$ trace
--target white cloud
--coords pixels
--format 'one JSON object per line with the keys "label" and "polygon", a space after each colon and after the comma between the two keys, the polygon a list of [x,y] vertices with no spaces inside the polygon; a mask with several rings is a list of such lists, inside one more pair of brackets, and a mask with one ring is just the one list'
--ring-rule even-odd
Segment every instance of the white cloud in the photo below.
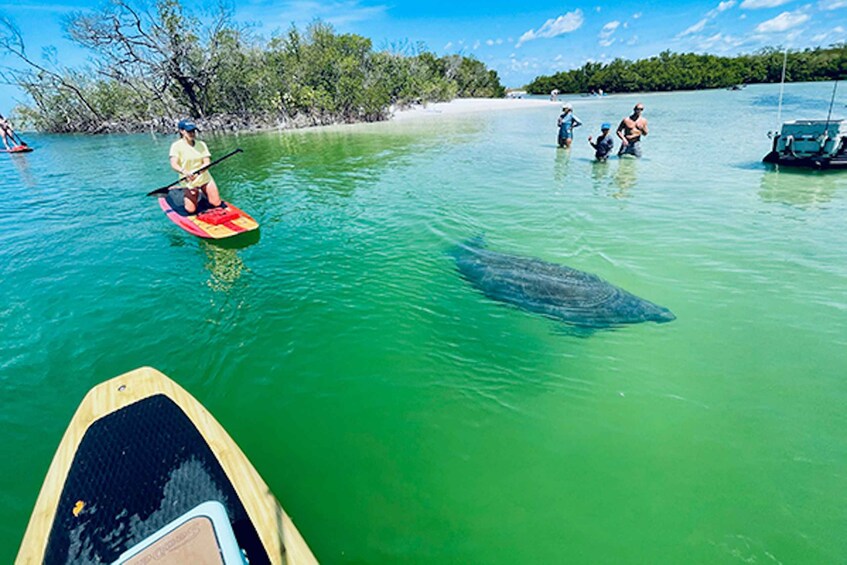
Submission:
{"label": "white cloud", "polygon": [[[239,8],[240,15],[248,19],[256,19],[265,27],[272,27],[281,23],[287,26],[293,22],[304,25],[314,20],[319,19],[334,26],[342,27],[348,24],[376,19],[384,15],[388,9],[387,5],[365,6],[360,4],[359,0],[329,0],[325,1],[305,0],[297,0],[285,4],[283,9],[278,12],[274,11],[264,3],[250,5],[243,10]],[[262,9],[260,13],[252,12],[256,8]]]}
{"label": "white cloud", "polygon": [[476,50],[479,48],[481,44],[479,40],[477,40],[473,45],[472,49]]}
{"label": "white cloud", "polygon": [[632,19],[636,20],[640,18],[642,16],[642,12],[637,12],[632,15]]}
{"label": "white cloud", "polygon": [[598,35],[599,41],[599,45],[607,47],[614,43],[615,39],[612,36],[621,24],[618,20],[608,22],[604,25]]}
{"label": "white cloud", "polygon": [[824,0],[821,0],[818,5],[819,9],[825,11],[829,11],[847,7],[847,0],[840,0],[832,2],[828,2]]}
{"label": "white cloud", "polygon": [[696,34],[702,31],[710,21],[718,17],[721,13],[726,11],[735,6],[737,0],[725,0],[720,2],[717,6],[706,13],[702,19],[677,35],[677,38],[681,38],[690,35]]}
{"label": "white cloud", "polygon": [[704,18],[691,26],[679,34],[678,37],[682,37],[688,35],[698,33],[703,30],[705,26],[708,22],[708,18]]}
{"label": "white cloud", "polygon": [[607,37],[613,34],[616,29],[620,26],[620,21],[612,21],[605,24],[602,28],[600,34],[601,37]]}
{"label": "white cloud", "polygon": [[822,43],[829,38],[836,40],[841,39],[844,37],[846,31],[845,28],[839,25],[832,29],[831,31],[827,32],[820,33],[812,37],[812,40],[817,43]]}
{"label": "white cloud", "polygon": [[490,39],[489,39],[485,41],[485,44],[489,46],[493,46],[495,44],[494,40]]}
{"label": "white cloud", "polygon": [[760,23],[754,30],[759,33],[766,33],[783,32],[796,27],[804,23],[810,19],[809,15],[800,11],[793,12],[783,12],[774,18]]}
{"label": "white cloud", "polygon": [[743,41],[735,37],[721,33],[717,33],[709,37],[704,38],[698,41],[697,45],[700,50],[709,50],[726,51],[733,47],[737,47],[743,43]]}
{"label": "white cloud", "polygon": [[634,36],[627,41],[627,45],[633,45],[637,44],[639,39],[637,35],[635,36]]}
{"label": "white cloud", "polygon": [[740,14],[742,15],[738,18],[741,20],[743,20],[747,18],[747,14]]}
{"label": "white cloud", "polygon": [[615,20],[604,25],[597,37],[601,40],[597,42],[602,46],[607,47],[616,41],[612,36],[621,24],[619,21]]}
{"label": "white cloud", "polygon": [[516,47],[520,47],[523,43],[541,38],[551,38],[575,31],[581,27],[584,21],[582,10],[577,9],[554,19],[547,20],[537,31],[531,29],[524,33],[517,42]]}
{"label": "white cloud", "polygon": [[791,1],[792,0],[743,0],[740,6],[741,9],[756,9],[771,8],[783,5]]}

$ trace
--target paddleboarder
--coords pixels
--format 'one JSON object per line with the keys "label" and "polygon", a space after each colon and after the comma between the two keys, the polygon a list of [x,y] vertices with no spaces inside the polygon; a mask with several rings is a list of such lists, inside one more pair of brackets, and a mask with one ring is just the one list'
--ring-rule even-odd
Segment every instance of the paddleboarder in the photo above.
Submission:
{"label": "paddleboarder", "polygon": [[178,125],[180,139],[172,144],[169,153],[171,167],[179,173],[180,177],[187,177],[183,184],[184,188],[184,208],[190,215],[196,211],[201,192],[205,195],[211,207],[218,207],[221,203],[219,192],[214,180],[207,170],[197,174],[191,174],[199,169],[211,163],[211,155],[207,146],[204,142],[196,139],[197,129],[196,125],[190,120],[181,120]]}
{"label": "paddleboarder", "polygon": [[0,114],[0,136],[2,136],[2,141],[7,151],[18,145],[15,140],[15,134],[10,122]]}

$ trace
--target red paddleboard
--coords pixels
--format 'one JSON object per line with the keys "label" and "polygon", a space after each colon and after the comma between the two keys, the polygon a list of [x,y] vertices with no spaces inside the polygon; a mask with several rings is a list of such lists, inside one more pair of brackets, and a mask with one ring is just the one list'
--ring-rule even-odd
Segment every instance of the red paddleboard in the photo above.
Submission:
{"label": "red paddleboard", "polygon": [[0,150],[0,152],[9,153],[21,153],[32,152],[34,148],[24,145],[18,145],[8,149],[4,149]]}
{"label": "red paddleboard", "polygon": [[213,239],[223,239],[258,229],[259,225],[251,216],[229,203],[223,201],[220,207],[210,208],[206,200],[201,200],[198,213],[191,214],[187,213],[183,205],[183,189],[173,189],[168,192],[167,196],[159,198],[159,204],[170,220],[189,233],[202,238]]}

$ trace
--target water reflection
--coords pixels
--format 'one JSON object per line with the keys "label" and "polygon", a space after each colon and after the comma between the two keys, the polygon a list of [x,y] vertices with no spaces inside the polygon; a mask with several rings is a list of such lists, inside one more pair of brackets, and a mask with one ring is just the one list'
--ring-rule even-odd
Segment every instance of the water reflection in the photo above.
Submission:
{"label": "water reflection", "polygon": [[840,188],[847,186],[847,175],[838,171],[807,171],[795,169],[773,167],[762,175],[759,195],[763,202],[770,203],[780,203],[801,208],[809,208],[831,201],[836,191]]}
{"label": "water reflection", "polygon": [[603,181],[607,180],[610,174],[610,164],[608,160],[602,161],[593,160],[591,163],[591,176],[595,184],[595,189]]}
{"label": "water reflection", "polygon": [[225,293],[229,292],[241,276],[245,268],[244,262],[239,255],[237,249],[229,249],[221,247],[209,242],[205,242],[201,245],[206,256],[206,267],[210,273],[210,277],[206,284],[212,290],[218,292]]}
{"label": "water reflection", "polygon": [[27,154],[10,154],[11,160],[19,174],[24,186],[28,188],[33,188],[38,184],[32,174],[30,165]]}
{"label": "water reflection", "polygon": [[567,177],[568,165],[570,160],[571,152],[569,149],[561,148],[557,148],[556,152],[554,168],[554,178],[556,182],[561,182]]}
{"label": "water reflection", "polygon": [[613,178],[614,183],[619,189],[611,195],[615,198],[628,198],[627,191],[637,185],[637,179],[638,159],[622,158],[618,160],[618,166]]}

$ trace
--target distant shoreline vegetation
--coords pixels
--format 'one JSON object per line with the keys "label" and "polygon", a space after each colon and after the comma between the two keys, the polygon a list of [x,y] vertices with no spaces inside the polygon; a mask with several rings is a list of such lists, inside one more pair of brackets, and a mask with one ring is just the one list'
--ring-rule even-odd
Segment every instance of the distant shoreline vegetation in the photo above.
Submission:
{"label": "distant shoreline vegetation", "polygon": [[[784,52],[775,48],[766,48],[755,53],[733,57],[724,57],[689,53],[681,54],[665,51],[655,57],[634,61],[617,59],[607,64],[590,62],[577,69],[536,78],[524,88],[531,94],[549,94],[554,88],[561,92],[578,93],[602,90],[608,93],[643,92],[721,88],[740,84],[781,82]],[[788,52],[785,81],[798,82],[844,79],[847,75],[847,42],[828,47]]]}
{"label": "distant shoreline vegetation", "polygon": [[91,63],[84,68],[62,67],[54,52],[37,59],[27,53],[20,30],[9,20],[0,20],[0,51],[17,58],[18,67],[0,69],[0,80],[21,87],[33,102],[16,108],[15,119],[40,131],[90,133],[157,131],[173,131],[179,118],[192,117],[205,130],[239,130],[274,127],[289,128],[340,123],[383,120],[389,116],[391,106],[449,100],[458,97],[504,97],[505,91],[496,73],[474,58],[457,55],[438,57],[418,46],[375,52],[370,39],[355,34],[336,34],[330,25],[315,21],[302,34],[295,26],[266,40],[235,24],[230,10],[223,8],[202,21],[187,14],[179,0],[159,0],[150,11],[127,0],[114,0],[99,13],[72,13],[64,22],[67,37],[92,53]]}

